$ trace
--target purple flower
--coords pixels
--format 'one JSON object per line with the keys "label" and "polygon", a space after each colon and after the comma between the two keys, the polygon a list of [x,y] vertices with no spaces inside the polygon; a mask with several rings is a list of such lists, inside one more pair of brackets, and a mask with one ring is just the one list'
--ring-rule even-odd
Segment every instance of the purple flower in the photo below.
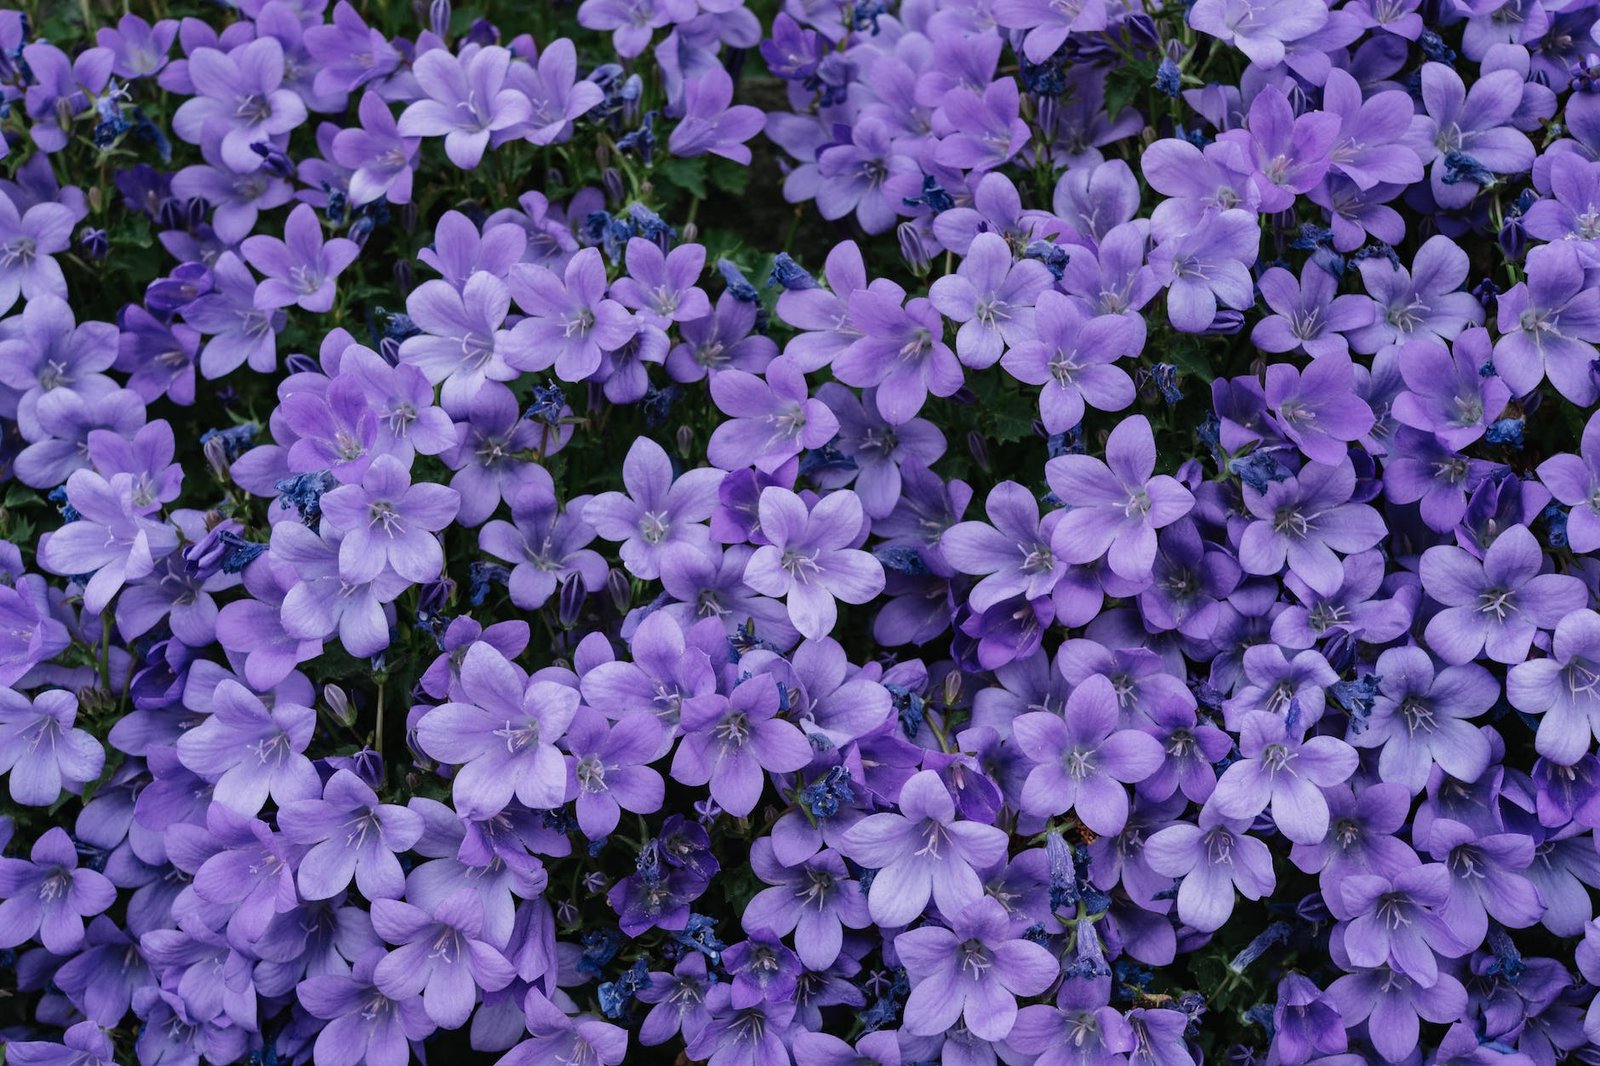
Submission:
{"label": "purple flower", "polygon": [[999,360],[1007,347],[1034,340],[1034,303],[1052,284],[1051,272],[1040,262],[1029,259],[1015,261],[1005,239],[995,234],[985,233],[976,236],[956,273],[937,278],[929,290],[930,303],[944,316],[961,324],[956,337],[956,353],[964,364],[975,369],[987,368]]}
{"label": "purple flower", "polygon": [[1330,14],[1322,5],[1307,5],[1294,0],[1268,0],[1264,3],[1253,3],[1248,0],[1198,0],[1188,13],[1188,24],[1194,29],[1230,43],[1246,55],[1258,67],[1269,70],[1283,62],[1286,44],[1314,34],[1323,27]]}
{"label": "purple flower", "polygon": [[346,890],[353,878],[363,896],[370,900],[399,898],[405,890],[404,875],[396,853],[408,851],[420,838],[425,827],[421,817],[407,807],[380,803],[372,789],[350,770],[338,770],[323,787],[321,799],[294,800],[282,805],[277,818],[285,837],[298,844],[312,845],[300,864],[296,884],[306,900],[329,899]]}
{"label": "purple flower", "polygon": [[460,507],[460,496],[454,489],[426,482],[412,483],[405,465],[391,456],[379,456],[366,471],[359,484],[343,485],[324,494],[320,502],[325,522],[343,534],[339,558],[340,572],[347,581],[362,583],[374,580],[386,565],[410,582],[426,582],[438,577],[443,565],[443,552],[434,534],[448,526]]}
{"label": "purple flower", "polygon": [[1212,804],[1202,808],[1197,824],[1179,823],[1160,830],[1144,841],[1144,860],[1158,873],[1181,880],[1177,896],[1177,913],[1185,924],[1200,932],[1212,932],[1224,926],[1235,906],[1235,890],[1251,900],[1270,894],[1276,885],[1268,846],[1245,834],[1249,821],[1225,819]]}
{"label": "purple flower", "polygon": [[1417,136],[1411,145],[1419,150],[1426,162],[1430,162],[1430,190],[1435,201],[1444,208],[1462,208],[1471,203],[1481,190],[1473,179],[1450,182],[1452,157],[1465,156],[1479,168],[1496,174],[1517,174],[1531,169],[1537,153],[1528,137],[1511,125],[1522,100],[1523,75],[1512,69],[1488,70],[1476,79],[1469,90],[1457,72],[1445,63],[1427,62],[1421,68],[1421,99],[1429,121],[1412,127]]}
{"label": "purple flower", "polygon": [[528,98],[530,110],[525,138],[535,145],[547,145],[564,140],[570,135],[574,121],[591,111],[604,100],[605,94],[600,86],[589,80],[577,81],[577,56],[573,42],[567,37],[548,42],[536,60],[512,65],[507,80]]}
{"label": "purple flower", "polygon": [[9,197],[0,196],[0,314],[9,311],[20,297],[30,301],[41,294],[65,299],[68,294],[64,276],[53,255],[69,249],[76,220],[70,208],[54,202],[38,203],[21,212]]}
{"label": "purple flower", "polygon": [[731,417],[716,427],[707,445],[707,458],[726,470],[737,470],[750,465],[769,474],[804,450],[819,448],[831,441],[839,431],[839,422],[822,398],[811,398],[804,376],[787,357],[780,356],[769,363],[764,378],[735,369],[722,370],[711,379],[710,390],[718,409]]}
{"label": "purple flower", "polygon": [[700,551],[711,543],[708,528],[702,524],[711,514],[717,502],[717,489],[725,475],[722,471],[708,468],[691,470],[674,479],[671,461],[659,444],[641,436],[632,443],[622,465],[622,477],[628,493],[602,492],[585,504],[583,517],[603,539],[622,542],[619,554],[631,573],[646,580],[658,578],[665,555],[679,545]]}
{"label": "purple flower", "polygon": [[1467,950],[1439,915],[1449,898],[1450,875],[1446,865],[1435,863],[1405,869],[1392,877],[1356,873],[1345,878],[1338,886],[1345,911],[1355,915],[1343,928],[1343,944],[1352,964],[1362,967],[1389,966],[1425,987],[1435,984],[1439,976],[1436,953],[1455,958]]}
{"label": "purple flower", "polygon": [[1442,818],[1433,822],[1428,845],[1429,853],[1450,871],[1449,895],[1438,915],[1460,944],[1471,945],[1482,943],[1487,933],[1489,917],[1508,928],[1525,928],[1537,923],[1546,908],[1536,888],[1523,873],[1534,863],[1533,839],[1520,833],[1481,834],[1460,822]]}
{"label": "purple flower", "polygon": [[1588,406],[1600,395],[1600,387],[1588,372],[1597,355],[1593,342],[1600,339],[1600,291],[1587,285],[1585,269],[1572,242],[1563,241],[1533,249],[1528,255],[1524,281],[1497,297],[1497,322],[1501,335],[1493,350],[1494,368],[1515,396],[1527,395],[1547,377],[1561,395],[1577,405]]}
{"label": "purple flower", "polygon": [[1022,52],[1031,63],[1045,63],[1074,32],[1091,33],[1106,29],[1107,13],[1104,0],[1069,0],[1063,3],[1046,0],[997,0],[993,7],[993,18],[1004,28],[1028,31],[1022,43]]}
{"label": "purple flower", "polygon": [[604,262],[598,249],[587,247],[568,260],[562,278],[543,265],[525,263],[515,266],[510,277],[511,294],[529,317],[517,325],[515,332],[519,354],[524,353],[518,368],[538,372],[552,366],[563,381],[582,381],[599,369],[602,352],[620,349],[632,338],[639,325],[619,302],[605,297],[607,286]]}
{"label": "purple flower", "polygon": [[1229,149],[1218,156],[1233,169],[1249,175],[1260,197],[1260,210],[1274,212],[1291,208],[1297,195],[1306,193],[1320,183],[1331,162],[1331,152],[1340,130],[1339,117],[1324,111],[1311,111],[1297,116],[1283,90],[1267,85],[1251,101],[1245,130],[1226,130],[1217,141]]}
{"label": "purple flower", "polygon": [[352,172],[349,181],[349,202],[358,206],[384,199],[393,204],[410,203],[419,138],[402,136],[388,104],[377,93],[369,91],[362,95],[358,111],[360,126],[337,132],[332,143],[333,161]]}
{"label": "purple flower", "polygon": [[547,485],[521,485],[511,491],[509,503],[512,522],[496,519],[485,524],[479,534],[479,548],[513,567],[507,587],[513,604],[527,610],[536,610],[544,605],[564,581],[576,574],[586,592],[600,592],[606,581],[606,564],[604,558],[586,546],[596,537],[593,529],[581,516],[588,497],[575,498],[562,510]]}
{"label": "purple flower", "polygon": [[1303,372],[1285,363],[1273,363],[1267,370],[1265,396],[1267,407],[1274,413],[1286,436],[1309,458],[1320,464],[1335,465],[1345,460],[1349,442],[1360,439],[1372,429],[1375,419],[1369,406],[1356,392],[1355,369],[1347,353],[1341,351],[1315,357]]}
{"label": "purple flower", "polygon": [[858,882],[850,878],[841,855],[827,848],[797,864],[786,866],[777,859],[771,838],[758,838],[751,850],[751,864],[758,878],[772,886],[757,893],[746,906],[740,920],[748,933],[763,930],[783,937],[793,932],[795,947],[801,961],[814,970],[825,970],[837,959],[843,945],[843,928],[864,929],[872,925],[865,896]]}
{"label": "purple flower", "polygon": [[174,132],[186,142],[197,145],[220,136],[220,159],[235,173],[251,173],[261,168],[265,159],[252,148],[288,133],[307,120],[306,106],[297,93],[284,87],[285,57],[282,45],[276,37],[263,36],[225,52],[213,47],[195,48],[188,58],[187,71],[197,94],[182,103],[172,117]]}
{"label": "purple flower", "polygon": [[284,326],[286,317],[282,311],[263,311],[255,307],[256,282],[248,267],[233,252],[225,252],[212,265],[215,285],[212,291],[197,298],[182,309],[183,319],[201,333],[212,337],[201,352],[199,369],[207,380],[223,377],[247,362],[252,371],[269,373],[276,367],[276,335]]}
{"label": "purple flower", "polygon": [[73,792],[81,791],[82,786],[99,778],[105,763],[105,751],[90,733],[74,726],[79,707],[77,696],[60,688],[41,692],[31,700],[10,688],[0,688],[0,773],[8,773],[11,799],[26,806],[49,807],[59,799],[64,785]]}
{"label": "purple flower", "polygon": [[1419,1015],[1433,1022],[1445,1023],[1462,1017],[1468,1001],[1466,990],[1456,978],[1447,972],[1439,973],[1437,981],[1430,985],[1415,981],[1397,969],[1384,965],[1374,969],[1364,969],[1342,976],[1330,984],[1327,994],[1348,1027],[1365,1022],[1373,1045],[1385,1059],[1397,1061],[1414,1052],[1418,1048]]}
{"label": "purple flower", "polygon": [[1164,753],[1157,739],[1139,730],[1118,728],[1118,696],[1109,679],[1095,674],[1073,689],[1062,713],[1035,711],[1021,715],[1011,723],[1014,741],[1025,759],[1035,764],[1023,785],[1019,804],[1024,812],[1050,818],[1070,810],[1095,833],[1112,837],[1122,831],[1128,816],[1128,797],[1123,786],[1145,780],[1161,766]]}
{"label": "purple flower", "polygon": [[144,509],[135,503],[133,476],[125,473],[113,475],[109,480],[90,470],[77,470],[67,479],[67,498],[80,517],[52,532],[40,550],[40,563],[51,572],[70,576],[91,575],[84,587],[84,606],[95,614],[103,610],[125,583],[152,574],[156,561],[177,547],[177,533],[171,526],[143,516]]}
{"label": "purple flower", "polygon": [[1194,505],[1194,497],[1181,483],[1167,475],[1152,476],[1157,454],[1149,420],[1141,415],[1122,420],[1107,438],[1105,462],[1086,455],[1062,455],[1046,463],[1046,477],[1056,496],[1070,504],[1050,537],[1056,554],[1071,563],[1092,563],[1105,556],[1112,572],[1129,580],[1142,580],[1150,574],[1157,550],[1157,530],[1182,518]]}
{"label": "purple flower", "polygon": [[943,341],[943,320],[929,299],[917,297],[905,302],[903,293],[883,287],[853,291],[847,299],[849,318],[860,337],[833,358],[833,372],[842,383],[859,387],[877,387],[876,402],[880,414],[893,426],[907,422],[921,410],[928,394],[948,397],[960,388],[964,379],[959,361]]}
{"label": "purple flower", "polygon": [[1200,333],[1211,325],[1220,307],[1241,310],[1250,307],[1254,299],[1253,286],[1248,267],[1255,262],[1259,247],[1259,230],[1255,215],[1248,211],[1233,209],[1207,215],[1196,224],[1161,240],[1150,255],[1150,264],[1167,290],[1168,316],[1174,327],[1183,333]]}
{"label": "purple flower", "polygon": [[1460,290],[1471,267],[1467,253],[1446,236],[1437,235],[1424,242],[1413,259],[1410,272],[1380,255],[1361,260],[1356,264],[1367,292],[1377,304],[1372,324],[1350,333],[1350,347],[1359,352],[1377,352],[1415,338],[1443,341],[1453,340],[1464,328],[1483,324],[1483,307],[1471,293]]}
{"label": "purple flower", "polygon": [[1392,414],[1400,423],[1434,434],[1447,448],[1461,449],[1477,440],[1504,409],[1511,391],[1498,375],[1484,376],[1480,370],[1489,360],[1489,331],[1472,327],[1457,337],[1452,350],[1433,341],[1419,340],[1402,344],[1397,355],[1399,369],[1407,387],[1393,401]]}
{"label": "purple flower", "polygon": [[975,521],[960,522],[945,529],[939,541],[939,551],[944,562],[960,573],[985,576],[968,594],[968,603],[976,610],[985,610],[1018,594],[1031,601],[1048,597],[1065,576],[1067,568],[1051,549],[1051,534],[1061,516],[1051,515],[1041,524],[1037,502],[1029,491],[1015,482],[1005,481],[992,488],[985,504],[990,523]]}
{"label": "purple flower", "polygon": [[467,407],[484,389],[486,382],[514,381],[522,368],[533,369],[534,349],[519,332],[501,328],[510,309],[511,294],[505,282],[487,271],[473,271],[459,290],[446,280],[430,280],[417,287],[407,298],[407,313],[421,332],[402,341],[398,354],[401,362],[417,367],[432,384],[443,384],[441,395],[445,406],[455,412]]}
{"label": "purple flower", "polygon": [[663,734],[661,725],[654,715],[636,712],[609,723],[599,711],[581,705],[566,733],[564,746],[571,757],[568,792],[576,792],[575,811],[579,826],[591,840],[603,840],[617,828],[621,810],[647,815],[661,809],[665,787],[660,773],[647,764],[662,750]]}
{"label": "purple flower", "polygon": [[419,55],[411,68],[424,97],[409,104],[398,121],[397,129],[400,136],[444,137],[446,153],[453,164],[467,170],[477,167],[493,134],[527,121],[532,111],[527,96],[505,84],[512,53],[500,46],[467,47],[459,57],[440,47]]}
{"label": "purple flower", "polygon": [[950,918],[982,896],[982,886],[973,867],[988,868],[1005,858],[1007,841],[1005,831],[976,821],[957,821],[954,801],[935,770],[923,770],[911,776],[900,789],[897,813],[877,813],[860,820],[846,832],[840,846],[846,857],[875,870],[867,898],[872,921],[889,928],[904,928],[924,912],[931,896],[941,915]]}
{"label": "purple flower", "polygon": [[463,701],[446,703],[428,710],[417,724],[417,744],[432,758],[460,766],[452,784],[456,806],[471,817],[490,817],[504,810],[515,797],[529,808],[544,809],[558,807],[566,796],[569,773],[565,759],[556,746],[576,715],[581,697],[575,689],[549,681],[530,682],[520,669],[486,643],[471,645],[459,671]]}
{"label": "purple flower", "polygon": [[[86,1020],[70,1026],[63,1035],[63,1043],[40,1041],[13,1041],[7,1044],[7,1060],[19,1066],[115,1066],[115,1049],[109,1034],[96,1021]],[[135,16],[123,16],[125,20]]]}
{"label": "purple flower", "polygon": [[1378,770],[1384,781],[1396,781],[1406,786],[1413,795],[1422,791],[1435,764],[1457,780],[1476,781],[1488,766],[1492,748],[1479,728],[1464,720],[1486,712],[1499,699],[1499,685],[1486,669],[1475,664],[1446,667],[1435,675],[1433,662],[1424,650],[1414,647],[1386,649],[1379,657],[1374,671],[1381,680],[1365,729],[1350,739],[1357,748],[1381,747]]}
{"label": "purple flower", "polygon": [[745,143],[761,131],[766,116],[757,108],[747,105],[731,105],[734,87],[731,77],[719,64],[684,83],[683,117],[669,137],[668,148],[673,155],[686,158],[711,153],[748,166],[753,156]]}
{"label": "purple flower", "polygon": [[384,940],[398,946],[377,963],[372,975],[377,988],[393,1000],[405,1000],[421,995],[424,1011],[433,1022],[447,1029],[464,1025],[476,1002],[478,990],[493,992],[508,985],[516,972],[499,949],[485,939],[483,902],[472,888],[461,888],[433,907],[427,909],[396,899],[374,899],[371,909],[373,928]]}
{"label": "purple flower", "polygon": [[1567,613],[1585,608],[1589,596],[1582,582],[1573,576],[1540,573],[1544,561],[1538,543],[1526,528],[1516,524],[1500,534],[1480,559],[1461,548],[1444,544],[1423,552],[1420,568],[1424,591],[1445,607],[1429,621],[1424,634],[1428,644],[1446,663],[1461,664],[1483,654],[1500,663],[1517,664],[1525,659],[1538,629],[1553,629]]}
{"label": "purple flower", "polygon": [[1548,657],[1516,661],[1506,676],[1506,699],[1523,713],[1540,715],[1534,747],[1540,755],[1562,766],[1576,766],[1591,750],[1591,736],[1600,735],[1600,637],[1600,615],[1589,609],[1569,609],[1558,619]]}
{"label": "purple flower", "polygon": [[[1363,99],[1362,85],[1348,72],[1334,67],[1323,87],[1323,109],[1340,117],[1342,125],[1331,153],[1332,169],[1350,179],[1360,189],[1371,189],[1381,184],[1409,185],[1420,180],[1424,173],[1421,159],[1406,141],[1415,121],[1414,104],[1409,95],[1398,90],[1375,91]],[[1388,12],[1401,5],[1377,3],[1372,6]],[[1416,20],[1420,29],[1420,17],[1413,13],[1408,17]]]}
{"label": "purple flower", "polygon": [[1349,346],[1343,334],[1371,323],[1375,312],[1371,302],[1357,295],[1337,295],[1338,280],[1312,260],[1307,260],[1298,282],[1288,270],[1274,266],[1263,273],[1258,283],[1264,300],[1275,313],[1258,322],[1251,332],[1250,341],[1264,352],[1301,351],[1314,358],[1347,353]]}
{"label": "purple flower", "polygon": [[1224,771],[1207,803],[1228,819],[1252,819],[1270,806],[1273,821],[1286,838],[1297,843],[1317,844],[1327,835],[1329,820],[1328,807],[1322,789],[1335,787],[1348,779],[1358,763],[1357,753],[1345,742],[1329,736],[1299,737],[1301,726],[1291,724],[1279,715],[1258,711],[1246,716],[1241,727],[1239,745],[1242,757]]}
{"label": "purple flower", "polygon": [[1010,920],[1000,902],[986,896],[970,902],[950,920],[950,929],[930,925],[896,934],[892,945],[913,986],[903,1012],[906,1032],[927,1037],[943,1034],[962,1019],[974,1036],[984,1040],[1001,1041],[1011,1032],[1017,1017],[1016,996],[1030,997],[1044,992],[1060,974],[1060,963],[1050,950],[1031,941],[1010,936]]}
{"label": "purple flower", "polygon": [[679,723],[684,735],[672,760],[672,778],[688,785],[708,784],[712,798],[725,810],[741,819],[754,810],[764,787],[764,772],[789,773],[806,767],[814,753],[799,728],[778,716],[780,705],[778,689],[769,675],[758,675],[740,683],[726,701],[719,699],[693,700],[684,705]]}
{"label": "purple flower", "polygon": [[1342,570],[1337,553],[1350,554],[1371,549],[1387,532],[1379,514],[1368,506],[1349,502],[1355,488],[1356,474],[1348,458],[1333,466],[1315,462],[1304,465],[1298,475],[1269,483],[1263,492],[1245,484],[1243,491],[1245,505],[1255,520],[1246,528],[1240,540],[1239,563],[1248,574],[1276,575],[1286,564],[1312,589],[1326,596],[1335,593],[1342,579]]}
{"label": "purple flower", "polygon": [[185,767],[212,783],[214,801],[247,817],[260,811],[270,796],[279,806],[294,800],[315,799],[321,791],[319,777],[305,754],[315,728],[317,712],[306,706],[276,700],[269,709],[259,697],[235,681],[225,680],[216,686],[211,715],[198,725],[184,732],[177,742],[177,754]]}
{"label": "purple flower", "polygon": [[161,19],[153,26],[138,15],[124,14],[115,27],[103,27],[98,30],[96,43],[103,48],[109,49],[114,57],[111,72],[118,77],[130,80],[152,76],[160,71],[166,64],[172,45],[178,34],[180,24],[174,19]]}
{"label": "purple flower", "polygon": [[619,1066],[625,1061],[628,1051],[628,1031],[589,1014],[569,1017],[535,987],[529,989],[524,1000],[524,1011],[517,1021],[518,1026],[524,1025],[531,1038],[520,1042],[498,1061],[497,1066],[538,1066],[558,1062],[594,1064],[598,1066]]}
{"label": "purple flower", "polygon": [[269,311],[293,304],[307,311],[324,312],[332,310],[335,294],[334,280],[356,257],[360,249],[353,241],[337,237],[325,242],[315,208],[302,203],[292,211],[285,225],[284,240],[262,235],[247,237],[241,245],[242,254],[249,264],[265,276],[256,289],[255,303],[258,309]]}
{"label": "purple flower", "polygon": [[744,582],[763,595],[786,598],[790,621],[803,636],[819,640],[832,631],[836,623],[836,599],[855,605],[871,601],[884,587],[883,567],[871,554],[849,546],[856,543],[866,521],[858,497],[851,490],[838,490],[825,496],[808,510],[804,501],[793,492],[776,486],[762,490],[759,507],[762,533],[769,543],[759,546],[747,565]]}
{"label": "purple flower", "polygon": [[77,952],[84,940],[83,919],[102,913],[116,900],[116,888],[102,873],[78,866],[78,854],[71,837],[61,827],[47,828],[32,845],[29,860],[0,857],[0,947],[15,948],[37,937],[47,950],[62,957]]}
{"label": "purple flower", "polygon": [[613,30],[612,42],[620,58],[627,59],[640,55],[648,47],[655,29],[674,23],[686,22],[695,16],[696,10],[693,0],[584,0],[578,11],[578,24],[590,30]]}
{"label": "purple flower", "polygon": [[1020,95],[1015,79],[1007,77],[992,81],[980,91],[959,86],[946,91],[935,114],[935,132],[941,135],[933,157],[942,166],[982,172],[1004,165],[1028,144],[1032,130],[1020,117]]}
{"label": "purple flower", "polygon": [[422,1040],[436,1028],[425,1011],[420,997],[412,995],[396,999],[385,994],[374,984],[374,970],[384,956],[382,949],[374,949],[358,958],[348,974],[333,973],[311,976],[299,983],[295,990],[299,1001],[312,1016],[327,1022],[317,1033],[314,1047],[317,1058],[337,1062],[363,1062],[371,1066],[406,1066],[411,1057],[410,1043]]}

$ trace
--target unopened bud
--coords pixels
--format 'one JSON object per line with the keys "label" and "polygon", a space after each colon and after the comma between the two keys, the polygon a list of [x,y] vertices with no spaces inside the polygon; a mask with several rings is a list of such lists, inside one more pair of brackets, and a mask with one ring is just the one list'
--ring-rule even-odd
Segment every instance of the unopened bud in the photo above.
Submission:
{"label": "unopened bud", "polygon": [[601,173],[601,183],[607,198],[607,202],[614,208],[620,207],[624,199],[626,192],[623,176],[617,168],[608,166]]}
{"label": "unopened bud", "polygon": [[680,456],[687,458],[690,454],[693,444],[694,436],[692,428],[686,425],[681,425],[675,433],[675,442]]}
{"label": "unopened bud", "polygon": [[450,23],[453,10],[450,0],[431,0],[428,9],[429,21],[429,28],[437,37],[444,38],[448,36]]}
{"label": "unopened bud", "polygon": [[961,673],[957,670],[951,670],[945,677],[943,681],[943,702],[946,707],[955,707],[959,702],[963,685],[963,679]]}
{"label": "unopened bud", "polygon": [[608,573],[606,583],[607,592],[616,611],[620,614],[626,612],[631,604],[632,596],[631,583],[626,573],[618,568],[611,568]]}
{"label": "unopened bud", "polygon": [[587,593],[580,575],[575,572],[563,579],[559,588],[558,603],[558,620],[563,627],[569,628],[575,625],[580,617]]}
{"label": "unopened bud", "polygon": [[324,686],[322,696],[333,717],[343,725],[348,726],[353,725],[356,719],[356,712],[346,692],[340,686],[330,683]]}
{"label": "unopened bud", "polygon": [[225,482],[230,478],[231,465],[228,459],[226,445],[222,438],[213,435],[202,444],[202,451],[208,465],[218,479]]}
{"label": "unopened bud", "polygon": [[896,232],[901,256],[903,260],[914,275],[921,277],[926,276],[931,268],[931,261],[921,234],[913,222],[903,222],[897,228]]}
{"label": "unopened bud", "polygon": [[990,452],[986,438],[977,431],[970,431],[967,436],[967,444],[969,452],[979,469],[985,473],[990,472],[992,467]]}

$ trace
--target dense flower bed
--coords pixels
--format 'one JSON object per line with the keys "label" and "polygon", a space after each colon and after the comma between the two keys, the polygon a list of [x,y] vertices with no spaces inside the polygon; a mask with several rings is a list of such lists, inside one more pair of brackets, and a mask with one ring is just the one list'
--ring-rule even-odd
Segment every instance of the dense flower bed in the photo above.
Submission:
{"label": "dense flower bed", "polygon": [[0,792],[0,1036],[9,1065],[459,1062],[772,1066],[1600,1063],[1600,760],[1600,168],[1600,8],[1578,0],[916,0],[580,0],[453,10],[449,0],[236,0],[236,6],[85,3],[0,12]]}

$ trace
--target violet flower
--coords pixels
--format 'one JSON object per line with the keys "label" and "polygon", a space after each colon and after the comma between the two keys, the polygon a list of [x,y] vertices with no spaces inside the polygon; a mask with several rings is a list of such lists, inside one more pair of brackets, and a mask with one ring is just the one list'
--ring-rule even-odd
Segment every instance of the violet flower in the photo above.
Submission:
{"label": "violet flower", "polygon": [[852,490],[835,490],[810,508],[793,492],[774,486],[762,490],[759,507],[762,533],[769,542],[758,548],[747,565],[744,582],[763,595],[786,598],[790,620],[803,636],[819,640],[834,629],[837,614],[835,599],[854,604],[870,602],[884,587],[883,567],[871,554],[849,546],[857,542],[865,520],[859,499]]}
{"label": "violet flower", "polygon": [[440,47],[418,55],[411,69],[424,96],[410,103],[397,121],[400,136],[445,137],[445,152],[454,165],[469,170],[477,166],[494,133],[514,127],[530,118],[531,108],[526,94],[505,85],[512,54],[501,46],[465,49],[459,57]]}
{"label": "violet flower", "polygon": [[83,920],[105,911],[116,899],[116,887],[100,872],[79,866],[78,853],[71,838],[61,827],[51,827],[42,832],[32,845],[28,859],[0,858],[0,947],[15,948],[36,938],[52,953],[64,956],[73,954],[82,946],[84,938]]}
{"label": "violet flower", "polygon": [[105,761],[105,749],[88,731],[74,726],[80,705],[75,694],[58,688],[40,692],[31,699],[12,689],[0,687],[0,773],[7,773],[9,793],[14,801],[25,806],[48,807],[56,803],[65,787],[74,793],[100,777]]}
{"label": "violet flower", "polygon": [[261,168],[264,160],[252,147],[288,133],[307,120],[306,106],[297,93],[284,87],[285,59],[282,44],[276,37],[264,36],[226,51],[208,47],[197,48],[188,56],[188,72],[197,93],[179,106],[172,119],[174,132],[190,144],[200,144],[221,129],[220,158],[233,172],[251,173]]}
{"label": "violet flower", "polygon": [[359,484],[342,485],[322,495],[320,503],[325,522],[342,533],[339,558],[340,573],[348,581],[359,583],[374,580],[387,564],[404,579],[415,583],[432,580],[440,574],[445,560],[435,533],[447,527],[459,508],[460,496],[454,489],[426,482],[412,483],[406,467],[390,455],[379,456],[368,468]]}

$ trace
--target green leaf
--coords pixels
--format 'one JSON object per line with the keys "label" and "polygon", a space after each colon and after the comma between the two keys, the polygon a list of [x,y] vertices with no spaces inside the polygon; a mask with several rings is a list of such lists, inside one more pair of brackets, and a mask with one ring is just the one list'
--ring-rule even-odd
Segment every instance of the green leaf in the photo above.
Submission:
{"label": "green leaf", "polygon": [[686,192],[696,199],[704,199],[707,194],[707,163],[704,157],[685,159],[673,157],[663,161],[654,169],[653,176],[662,181]]}

